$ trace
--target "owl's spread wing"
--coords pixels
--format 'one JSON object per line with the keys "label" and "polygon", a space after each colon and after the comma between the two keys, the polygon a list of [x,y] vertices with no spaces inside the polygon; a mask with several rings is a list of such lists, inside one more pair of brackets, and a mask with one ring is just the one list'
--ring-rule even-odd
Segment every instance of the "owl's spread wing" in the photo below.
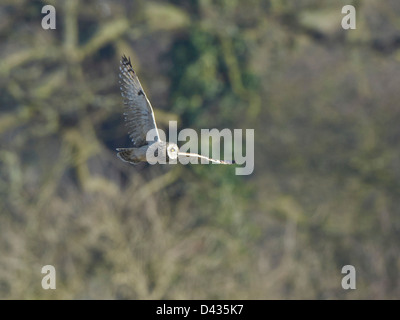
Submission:
{"label": "owl's spread wing", "polygon": [[235,161],[226,161],[215,159],[210,158],[202,155],[191,153],[178,152],[178,158],[195,158],[204,159],[210,162],[218,164],[226,164],[228,165],[235,164]]}
{"label": "owl's spread wing", "polygon": [[125,120],[128,127],[130,137],[135,147],[140,147],[147,144],[146,137],[147,133],[154,128],[156,134],[155,141],[159,140],[159,136],[152,107],[143,89],[137,76],[132,67],[130,60],[124,55],[121,60],[120,65],[119,83],[120,83],[121,94],[123,98],[123,102],[125,106],[124,111]]}

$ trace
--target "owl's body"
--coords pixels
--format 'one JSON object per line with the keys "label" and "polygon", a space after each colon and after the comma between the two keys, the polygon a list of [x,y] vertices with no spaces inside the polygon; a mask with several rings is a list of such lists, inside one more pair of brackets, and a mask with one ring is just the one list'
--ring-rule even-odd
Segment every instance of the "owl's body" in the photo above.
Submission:
{"label": "owl's body", "polygon": [[162,141],[158,141],[143,146],[138,148],[118,148],[117,151],[118,151],[117,156],[122,160],[129,163],[133,164],[137,164],[141,162],[157,163],[168,163],[172,159],[176,159],[175,155],[179,149],[176,144],[171,143]]}
{"label": "owl's body", "polygon": [[147,161],[146,158],[146,153],[148,149],[149,145],[147,145],[137,148],[117,148],[118,153],[117,154],[118,158],[126,162],[128,162],[132,164],[137,164],[141,162]]}

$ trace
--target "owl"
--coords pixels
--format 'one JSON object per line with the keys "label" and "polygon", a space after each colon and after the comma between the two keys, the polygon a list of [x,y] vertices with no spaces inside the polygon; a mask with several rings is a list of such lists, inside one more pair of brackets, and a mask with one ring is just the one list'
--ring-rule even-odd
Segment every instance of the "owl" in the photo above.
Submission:
{"label": "owl", "polygon": [[[182,157],[200,158],[205,159],[213,163],[224,164],[233,164],[233,162],[218,160],[197,154],[191,153],[180,152],[179,147],[174,143],[162,141],[160,138],[152,106],[143,89],[129,59],[124,54],[120,62],[120,70],[119,79],[121,93],[124,105],[124,116],[128,129],[129,136],[133,144],[132,148],[117,148],[117,155],[120,160],[133,164],[137,164],[141,162],[147,162],[154,163],[161,159],[165,159],[166,163],[172,162],[176,163]],[[146,139],[147,135],[152,130],[154,139],[149,141]]]}

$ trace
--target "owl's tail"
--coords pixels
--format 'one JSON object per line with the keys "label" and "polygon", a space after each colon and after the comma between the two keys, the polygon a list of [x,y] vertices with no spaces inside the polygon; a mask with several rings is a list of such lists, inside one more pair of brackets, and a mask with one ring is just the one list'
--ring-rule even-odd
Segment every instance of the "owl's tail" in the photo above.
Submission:
{"label": "owl's tail", "polygon": [[117,148],[116,150],[118,151],[117,156],[120,159],[125,162],[127,162],[133,164],[137,164],[141,161],[137,159],[134,154],[135,148]]}

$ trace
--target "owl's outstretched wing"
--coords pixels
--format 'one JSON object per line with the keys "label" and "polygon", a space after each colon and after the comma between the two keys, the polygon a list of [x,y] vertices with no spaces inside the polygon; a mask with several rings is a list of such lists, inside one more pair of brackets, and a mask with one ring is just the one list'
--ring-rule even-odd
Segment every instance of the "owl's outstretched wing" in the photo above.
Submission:
{"label": "owl's outstretched wing", "polygon": [[226,161],[214,159],[201,155],[192,153],[178,152],[178,158],[186,158],[188,157],[193,158],[197,158],[204,159],[213,163],[221,164],[225,164],[229,165],[234,164],[236,163],[233,161]]}
{"label": "owl's outstretched wing", "polygon": [[155,130],[155,141],[159,140],[159,136],[152,107],[143,89],[137,76],[132,67],[130,59],[123,55],[120,64],[119,84],[120,83],[121,94],[123,98],[123,102],[125,106],[124,111],[125,120],[128,127],[130,137],[135,147],[140,147],[147,144],[146,137],[147,133],[151,130]]}

